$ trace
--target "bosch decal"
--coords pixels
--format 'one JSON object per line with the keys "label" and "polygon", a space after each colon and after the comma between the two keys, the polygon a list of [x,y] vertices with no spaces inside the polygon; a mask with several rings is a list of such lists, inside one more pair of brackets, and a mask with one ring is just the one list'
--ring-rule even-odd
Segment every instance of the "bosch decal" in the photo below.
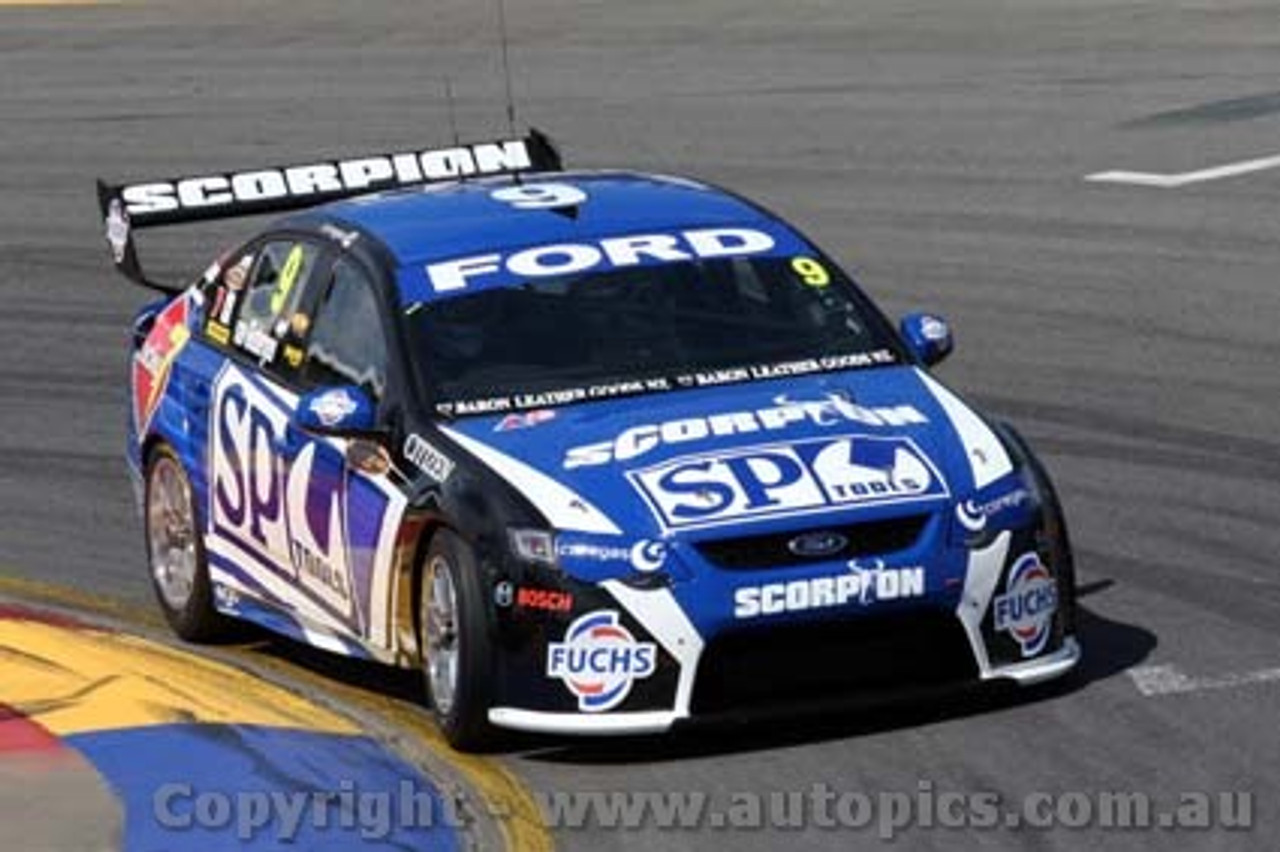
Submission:
{"label": "bosch decal", "polygon": [[719,454],[681,457],[647,469],[628,472],[628,476],[664,527],[673,529],[724,524],[752,518],[800,515],[835,507],[906,503],[948,497],[948,488],[928,457],[908,438],[860,436],[750,447]]}
{"label": "bosch decal", "polygon": [[608,711],[620,705],[628,696],[634,681],[649,677],[656,670],[657,648],[653,642],[638,642],[626,628],[620,624],[618,611],[599,610],[582,615],[571,624],[562,641],[549,644],[547,654],[547,676],[561,680],[569,691],[577,697],[579,710],[590,713]]}
{"label": "bosch decal", "polygon": [[520,587],[515,595],[514,603],[517,608],[563,613],[572,611],[574,598],[571,593],[557,590],[528,587]]}
{"label": "bosch decal", "polygon": [[823,399],[807,400],[778,397],[773,407],[744,411],[737,411],[629,427],[612,440],[570,448],[566,454],[563,466],[567,469],[627,461],[637,458],[662,446],[697,442],[736,435],[785,430],[804,423],[825,428],[851,424],[878,427],[897,427],[927,424],[929,420],[913,406],[862,407],[839,393],[830,393]]}
{"label": "bosch decal", "polygon": [[927,591],[924,567],[889,568],[879,561],[864,566],[855,560],[849,563],[847,572],[838,575],[807,578],[738,588],[734,594],[734,616],[740,620],[779,614],[851,606],[867,607],[880,602],[923,597]]}
{"label": "bosch decal", "polygon": [[1009,572],[1004,593],[994,599],[994,622],[996,630],[1007,632],[1018,642],[1024,657],[1034,656],[1043,650],[1051,634],[1052,622],[1058,603],[1058,589],[1054,578],[1034,551],[1020,557]]}
{"label": "bosch decal", "polygon": [[514,604],[515,594],[515,586],[511,581],[503,580],[494,585],[493,596],[495,605],[500,608],[506,608],[510,607]]}

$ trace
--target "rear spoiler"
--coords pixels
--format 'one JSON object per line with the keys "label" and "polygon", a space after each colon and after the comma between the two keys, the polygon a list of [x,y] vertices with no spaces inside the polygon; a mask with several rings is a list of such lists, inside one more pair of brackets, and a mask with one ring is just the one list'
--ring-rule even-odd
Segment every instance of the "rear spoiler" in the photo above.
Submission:
{"label": "rear spoiler", "polygon": [[175,292],[183,288],[148,280],[140,265],[134,233],[138,229],[304,209],[327,202],[390,189],[483,176],[561,170],[560,154],[549,138],[535,129],[524,138],[459,144],[452,147],[334,160],[118,185],[97,181],[98,199],[114,264],[119,272],[139,285],[165,292]]}

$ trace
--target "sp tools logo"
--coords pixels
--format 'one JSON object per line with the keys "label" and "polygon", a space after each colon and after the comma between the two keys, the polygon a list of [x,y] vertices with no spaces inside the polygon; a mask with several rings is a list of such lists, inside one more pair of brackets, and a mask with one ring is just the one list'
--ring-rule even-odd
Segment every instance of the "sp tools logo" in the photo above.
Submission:
{"label": "sp tools logo", "polygon": [[1041,652],[1047,643],[1058,601],[1057,587],[1053,577],[1034,551],[1019,557],[1008,575],[1004,594],[995,599],[994,621],[996,630],[1009,632],[1019,644],[1024,657],[1031,657]]}
{"label": "sp tools logo", "polygon": [[898,504],[948,497],[949,492],[943,478],[926,455],[909,438],[854,436],[740,448],[727,452],[681,457],[627,474],[666,529],[704,527],[756,518],[797,516],[842,507]]}
{"label": "sp tools logo", "polygon": [[571,624],[562,642],[551,643],[548,648],[547,663],[547,676],[561,679],[572,694],[578,698],[579,709],[584,712],[603,712],[615,708],[626,699],[635,680],[648,678],[656,669],[657,646],[650,642],[637,642],[630,632],[620,624],[618,612],[611,610],[598,610],[581,616]]}

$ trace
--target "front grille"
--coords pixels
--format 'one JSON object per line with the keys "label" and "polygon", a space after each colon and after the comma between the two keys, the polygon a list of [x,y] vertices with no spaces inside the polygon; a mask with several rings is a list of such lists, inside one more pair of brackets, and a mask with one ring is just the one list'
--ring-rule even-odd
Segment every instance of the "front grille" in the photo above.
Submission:
{"label": "front grille", "polygon": [[816,557],[795,554],[787,545],[798,536],[811,532],[836,532],[848,540],[842,549],[822,556],[821,560],[841,560],[890,554],[912,547],[918,540],[930,516],[926,513],[883,520],[792,530],[786,532],[698,542],[694,544],[701,556],[718,567],[733,570],[782,567],[815,563]]}
{"label": "front grille", "polygon": [[919,611],[906,615],[866,617],[812,625],[790,625],[734,631],[715,638],[707,645],[700,660],[691,709],[695,716],[819,702],[823,700],[872,696],[899,690],[963,682],[978,676],[966,635],[954,613]]}

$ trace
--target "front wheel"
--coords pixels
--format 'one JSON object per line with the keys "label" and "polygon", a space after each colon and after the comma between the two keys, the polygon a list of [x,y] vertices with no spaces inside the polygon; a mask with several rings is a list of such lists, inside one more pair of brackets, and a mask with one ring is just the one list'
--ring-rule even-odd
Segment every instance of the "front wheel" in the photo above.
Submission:
{"label": "front wheel", "polygon": [[474,554],[466,543],[448,530],[435,534],[426,556],[420,580],[420,645],[423,655],[423,666],[434,715],[444,735],[453,747],[462,751],[479,751],[495,745],[496,733],[488,721],[488,711],[492,703],[490,684],[492,645],[488,633],[485,600]]}
{"label": "front wheel", "polygon": [[144,517],[151,582],[159,604],[168,622],[179,637],[190,642],[210,642],[230,635],[230,621],[215,611],[204,548],[197,522],[193,494],[188,475],[174,452],[166,445],[160,445],[150,456],[146,470],[145,507]]}

